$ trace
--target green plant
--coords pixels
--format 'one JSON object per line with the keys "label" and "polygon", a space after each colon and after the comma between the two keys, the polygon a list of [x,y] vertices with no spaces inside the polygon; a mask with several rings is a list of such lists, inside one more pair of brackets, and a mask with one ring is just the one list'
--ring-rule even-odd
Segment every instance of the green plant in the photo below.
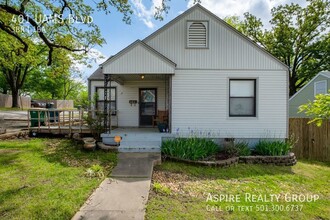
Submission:
{"label": "green plant", "polygon": [[182,159],[197,160],[201,160],[206,158],[217,153],[219,149],[218,145],[211,140],[210,139],[193,137],[188,137],[190,138],[179,138],[163,141],[161,150],[163,154],[170,156],[177,157]]}
{"label": "green plant", "polygon": [[251,155],[251,151],[249,147],[247,142],[243,141],[234,142],[234,140],[229,140],[231,141],[226,142],[222,150],[222,152],[230,157],[244,156],[248,156]]}
{"label": "green plant", "polygon": [[85,175],[85,176],[90,178],[94,177],[103,178],[104,176],[103,167],[97,164],[93,165],[89,168],[86,170]]}
{"label": "green plant", "polygon": [[166,195],[170,195],[171,193],[171,189],[157,182],[154,182],[153,185],[153,190],[157,193]]}
{"label": "green plant", "polygon": [[224,154],[228,155],[230,157],[234,157],[239,155],[239,150],[235,145],[234,143],[230,143],[226,144],[223,148],[223,150],[222,150]]}
{"label": "green plant", "polygon": [[96,140],[100,140],[100,134],[104,132],[105,131],[103,123],[104,117],[100,112],[96,112],[94,116],[92,114],[88,114],[88,116],[83,119],[86,121],[86,122],[93,135],[93,136]]}
{"label": "green plant", "polygon": [[241,156],[247,156],[251,155],[251,149],[249,147],[247,142],[241,141],[236,143],[235,142],[235,146],[238,150],[238,155]]}
{"label": "green plant", "polygon": [[276,156],[286,155],[292,148],[292,143],[289,141],[276,140],[274,141],[264,140],[260,140],[256,146],[255,145],[255,150],[257,154],[261,155]]}

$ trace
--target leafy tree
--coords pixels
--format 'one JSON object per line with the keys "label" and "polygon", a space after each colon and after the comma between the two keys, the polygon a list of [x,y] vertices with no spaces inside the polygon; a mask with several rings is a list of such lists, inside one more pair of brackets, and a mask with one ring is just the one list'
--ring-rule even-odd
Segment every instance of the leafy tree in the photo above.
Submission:
{"label": "leafy tree", "polygon": [[4,76],[1,72],[1,69],[0,71],[0,93],[6,94],[8,93],[9,87]]}
{"label": "leafy tree", "polygon": [[[0,31],[0,72],[2,73],[2,77],[6,79],[6,84],[10,87],[11,93],[13,98],[12,107],[19,107],[18,98],[19,92],[22,87],[25,80],[29,72],[35,68],[39,66],[42,59],[41,52],[42,54],[42,49],[34,45],[35,44],[28,40],[25,40],[30,47],[29,53],[25,53],[20,49],[17,43],[17,40],[11,36],[7,35]],[[23,57],[22,52],[24,55]]]}
{"label": "leafy tree", "polygon": [[272,19],[270,20],[271,30],[263,29],[263,24],[259,18],[249,13],[244,13],[244,21],[231,20],[232,25],[244,34],[251,38],[254,42],[263,47],[284,63],[289,67],[289,81],[290,97],[295,93],[320,71],[330,69],[330,2],[327,0],[308,0],[308,5],[304,8],[297,4],[287,4],[276,7],[271,10]]}
{"label": "leafy tree", "polygon": [[315,100],[306,104],[300,106],[299,108],[300,112],[305,112],[305,114],[313,118],[309,123],[316,123],[317,126],[321,126],[323,121],[323,120],[330,119],[330,89],[328,93],[329,94],[320,94],[316,95]]}
{"label": "leafy tree", "polygon": [[[97,0],[93,1],[94,5],[90,6],[91,2],[87,2],[78,0],[56,0],[52,1],[46,0],[0,0],[0,70],[10,87],[13,97],[13,107],[18,107],[18,94],[20,90],[24,88],[24,83],[28,76],[32,72],[37,72],[41,73],[45,70],[44,63],[39,61],[48,60],[47,65],[50,65],[55,62],[54,56],[59,51],[67,51],[76,52],[81,51],[86,52],[95,45],[100,45],[105,42],[100,33],[99,27],[92,22],[92,16],[95,11],[102,11],[107,14],[113,10],[117,10],[123,14],[123,21],[129,24],[132,12],[129,0]],[[169,8],[167,5],[168,0],[161,0],[161,6],[155,11],[155,19],[162,19],[162,14],[168,12]],[[63,87],[66,94],[76,85],[72,80]],[[35,80],[39,81],[41,77],[36,75]],[[61,66],[59,61],[56,67]],[[43,57],[45,52],[47,57]],[[197,2],[200,0],[193,0]]]}
{"label": "leafy tree", "polygon": [[[127,23],[131,22],[130,16],[133,12],[129,0],[97,0],[93,1],[69,0],[56,0],[52,1],[46,0],[0,0],[0,12],[5,17],[9,17],[12,19],[0,19],[0,29],[6,33],[16,38],[20,43],[21,47],[25,52],[29,50],[29,44],[23,36],[22,38],[22,32],[30,31],[35,32],[40,42],[47,46],[48,50],[48,64],[52,64],[52,57],[54,49],[61,48],[71,51],[87,51],[95,45],[100,45],[105,42],[101,36],[99,28],[92,20],[92,16],[95,11],[102,11],[108,14],[113,10],[117,10],[123,14],[123,21]],[[167,4],[169,0],[161,0],[162,6],[158,7],[154,15],[156,19],[162,19],[163,13],[167,13],[169,9]],[[73,39],[79,40],[79,43],[72,45],[71,43]],[[19,27],[14,23],[20,23]],[[195,0],[197,3],[199,0]]]}

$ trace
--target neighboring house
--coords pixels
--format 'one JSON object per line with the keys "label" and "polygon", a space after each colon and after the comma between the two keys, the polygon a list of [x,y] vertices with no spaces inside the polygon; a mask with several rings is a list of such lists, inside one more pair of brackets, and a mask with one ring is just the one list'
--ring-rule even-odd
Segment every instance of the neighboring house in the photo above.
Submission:
{"label": "neighboring house", "polygon": [[152,125],[152,117],[157,114],[157,110],[169,110],[169,130],[173,133],[186,134],[200,132],[219,138],[257,139],[262,138],[287,138],[288,130],[288,67],[269,53],[205,8],[197,4],[143,40],[137,40],[109,59],[89,78],[90,92],[90,98],[98,89],[101,99],[103,83],[102,78],[102,73],[111,77],[111,82],[106,86],[113,88],[114,94],[111,99],[115,99],[113,106],[117,111],[118,127],[143,127]]}
{"label": "neighboring house", "polygon": [[330,88],[330,72],[320,72],[311,80],[303,87],[297,92],[289,99],[289,117],[292,118],[298,118],[302,117],[303,118],[308,117],[303,113],[298,113],[299,111],[299,106],[300,106],[314,100],[316,95],[319,94],[323,94],[327,93]]}

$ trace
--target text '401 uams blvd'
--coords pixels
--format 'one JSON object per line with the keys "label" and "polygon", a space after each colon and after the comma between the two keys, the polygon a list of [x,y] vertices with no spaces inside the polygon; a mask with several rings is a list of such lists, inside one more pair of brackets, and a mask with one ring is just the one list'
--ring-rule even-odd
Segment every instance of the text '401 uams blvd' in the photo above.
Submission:
{"label": "text '401 uams blvd'", "polygon": [[55,15],[47,14],[39,14],[32,17],[25,16],[21,15],[17,16],[14,15],[12,18],[12,22],[16,22],[21,24],[24,23],[29,23],[29,20],[32,19],[37,23],[40,24],[44,23],[53,24],[64,24],[64,23],[68,24],[77,23],[77,24],[81,23],[88,24],[93,22],[93,17],[91,16],[74,15],[70,14],[66,16],[59,14],[53,14]]}

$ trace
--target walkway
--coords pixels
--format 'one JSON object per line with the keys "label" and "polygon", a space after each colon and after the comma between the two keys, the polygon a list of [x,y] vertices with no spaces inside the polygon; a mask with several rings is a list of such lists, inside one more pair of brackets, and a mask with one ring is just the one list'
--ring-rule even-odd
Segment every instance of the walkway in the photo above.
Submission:
{"label": "walkway", "polygon": [[153,166],[160,163],[161,161],[160,153],[118,153],[118,164],[113,170],[110,178],[105,179],[76,214],[72,219],[73,220],[93,219],[98,220],[108,220],[106,219],[115,220],[126,220],[135,219],[140,220],[144,219],[145,211],[145,206],[147,202],[150,188]]}

